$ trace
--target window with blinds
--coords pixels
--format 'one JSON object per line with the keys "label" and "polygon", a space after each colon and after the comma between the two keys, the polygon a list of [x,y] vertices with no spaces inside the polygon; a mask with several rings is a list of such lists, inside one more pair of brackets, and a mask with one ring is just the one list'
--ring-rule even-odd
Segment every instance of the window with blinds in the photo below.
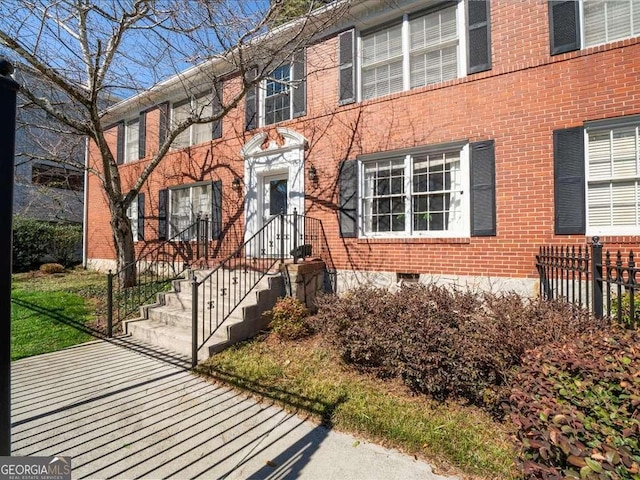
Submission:
{"label": "window with blinds", "polygon": [[405,16],[401,22],[377,31],[363,34],[361,38],[361,95],[364,100],[390,94],[408,89],[449,80],[459,76],[459,50],[458,5],[448,7],[413,16]]}
{"label": "window with blinds", "polygon": [[450,7],[433,13],[410,20],[410,84],[412,88],[453,79],[458,76],[458,36],[456,14],[456,7]]}
{"label": "window with blinds", "polygon": [[401,91],[403,90],[403,59],[402,36],[402,24],[362,37],[362,95],[363,99],[373,98]]}
{"label": "window with blinds", "polygon": [[636,226],[640,225],[640,190],[639,186],[640,176],[639,162],[640,158],[640,142],[638,126],[632,126],[588,132],[587,163],[587,174],[588,186],[587,190],[588,227],[594,231],[600,227],[605,234],[608,228]]}
{"label": "window with blinds", "polygon": [[584,48],[634,36],[640,35],[640,0],[583,0]]}

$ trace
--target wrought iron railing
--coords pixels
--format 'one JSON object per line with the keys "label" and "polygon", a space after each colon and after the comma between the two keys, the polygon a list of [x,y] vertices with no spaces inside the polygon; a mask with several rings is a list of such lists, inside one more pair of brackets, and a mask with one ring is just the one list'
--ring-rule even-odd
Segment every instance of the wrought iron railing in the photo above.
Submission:
{"label": "wrought iron railing", "polygon": [[325,263],[327,270],[325,288],[335,289],[335,272],[322,222],[317,219],[298,214],[294,209],[294,214],[280,214],[267,221],[261,229],[248,239],[230,255],[219,263],[217,267],[200,278],[195,275],[192,281],[192,364],[197,365],[198,352],[242,304],[245,299],[265,277],[279,273],[279,265],[292,256],[294,262],[311,256],[321,258]]}
{"label": "wrought iron railing", "polygon": [[208,259],[209,243],[209,218],[198,216],[195,222],[176,234],[168,240],[159,243],[149,242],[139,254],[137,259],[114,273],[110,269],[107,275],[107,335],[111,337],[115,328],[121,325],[122,321],[137,313],[140,307],[155,298],[157,294],[170,288],[171,282],[181,277],[189,266],[200,259]]}
{"label": "wrought iron railing", "polygon": [[590,245],[583,248],[579,246],[576,252],[575,247],[541,247],[536,259],[540,282],[540,296],[548,300],[562,299],[590,310],[599,318],[606,316],[629,328],[640,328],[640,309],[637,305],[640,301],[636,296],[640,288],[638,281],[638,275],[640,268],[636,265],[633,250],[623,255],[621,249],[614,253],[604,249],[599,237],[593,237]]}

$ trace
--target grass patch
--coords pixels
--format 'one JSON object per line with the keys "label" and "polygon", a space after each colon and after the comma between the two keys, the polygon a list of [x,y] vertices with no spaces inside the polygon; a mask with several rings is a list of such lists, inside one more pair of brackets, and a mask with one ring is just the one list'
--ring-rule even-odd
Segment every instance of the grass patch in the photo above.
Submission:
{"label": "grass patch", "polygon": [[95,319],[104,307],[104,294],[106,286],[104,275],[78,270],[62,274],[48,275],[37,272],[13,275],[12,291],[11,361],[35,355],[56,351],[66,347],[92,340],[97,324]]}
{"label": "grass patch", "polygon": [[253,393],[274,400],[289,410],[305,412],[330,427],[359,434],[373,441],[425,458],[439,466],[441,472],[463,472],[472,478],[515,479],[514,453],[509,433],[503,426],[478,409],[453,402],[441,403],[433,402],[422,396],[413,396],[398,382],[383,382],[348,370],[333,353],[316,338],[304,341],[254,341],[238,345],[216,355],[198,367],[199,372]]}

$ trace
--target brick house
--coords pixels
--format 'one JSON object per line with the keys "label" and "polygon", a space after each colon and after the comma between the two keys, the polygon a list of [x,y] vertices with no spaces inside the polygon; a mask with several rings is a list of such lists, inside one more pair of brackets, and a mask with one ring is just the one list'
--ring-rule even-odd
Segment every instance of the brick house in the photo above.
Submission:
{"label": "brick house", "polygon": [[[130,209],[138,249],[179,232],[201,213],[212,218],[211,241],[223,252],[254,234],[273,213],[293,209],[322,221],[341,290],[365,280],[388,286],[402,279],[436,280],[535,293],[536,276],[534,257],[540,244],[583,244],[595,234],[612,244],[639,241],[640,225],[640,2],[634,1],[461,0],[452,2],[401,0],[392,9],[386,1],[365,0],[354,4],[348,17],[279,67],[218,124],[195,125],[183,132]],[[171,84],[114,106],[106,117],[115,126],[108,132],[125,184],[137,178],[170,122],[184,117],[193,107],[213,108],[238,86],[242,78],[230,71],[220,83],[180,96]],[[115,265],[107,205],[96,176],[89,176],[87,187],[87,255],[89,267],[105,269]]]}

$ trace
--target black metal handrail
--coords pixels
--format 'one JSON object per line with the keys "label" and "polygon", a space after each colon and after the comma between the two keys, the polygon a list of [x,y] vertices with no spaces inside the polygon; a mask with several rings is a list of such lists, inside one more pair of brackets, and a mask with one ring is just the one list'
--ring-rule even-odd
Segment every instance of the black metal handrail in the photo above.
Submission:
{"label": "black metal handrail", "polygon": [[222,260],[215,269],[198,279],[194,274],[192,281],[192,365],[196,366],[198,352],[240,306],[244,300],[267,275],[280,273],[275,268],[278,263],[282,264],[286,258],[293,258],[294,262],[309,256],[320,257],[325,263],[330,281],[325,283],[325,289],[335,289],[335,272],[321,220],[298,214],[295,208],[293,214],[280,214],[269,219],[262,228],[248,239],[231,254]]}
{"label": "black metal handrail", "polygon": [[[197,216],[196,221],[167,240],[163,241],[149,250],[143,250],[135,261],[126,265],[114,273],[110,269],[107,275],[107,336],[112,337],[114,326],[120,325],[122,321],[139,311],[140,307],[154,298],[159,293],[167,289],[173,280],[180,278],[193,261],[203,258],[207,259],[208,253],[209,231],[209,218]],[[133,278],[131,286],[125,285],[123,281],[125,277],[123,273],[129,269],[129,278]]]}

